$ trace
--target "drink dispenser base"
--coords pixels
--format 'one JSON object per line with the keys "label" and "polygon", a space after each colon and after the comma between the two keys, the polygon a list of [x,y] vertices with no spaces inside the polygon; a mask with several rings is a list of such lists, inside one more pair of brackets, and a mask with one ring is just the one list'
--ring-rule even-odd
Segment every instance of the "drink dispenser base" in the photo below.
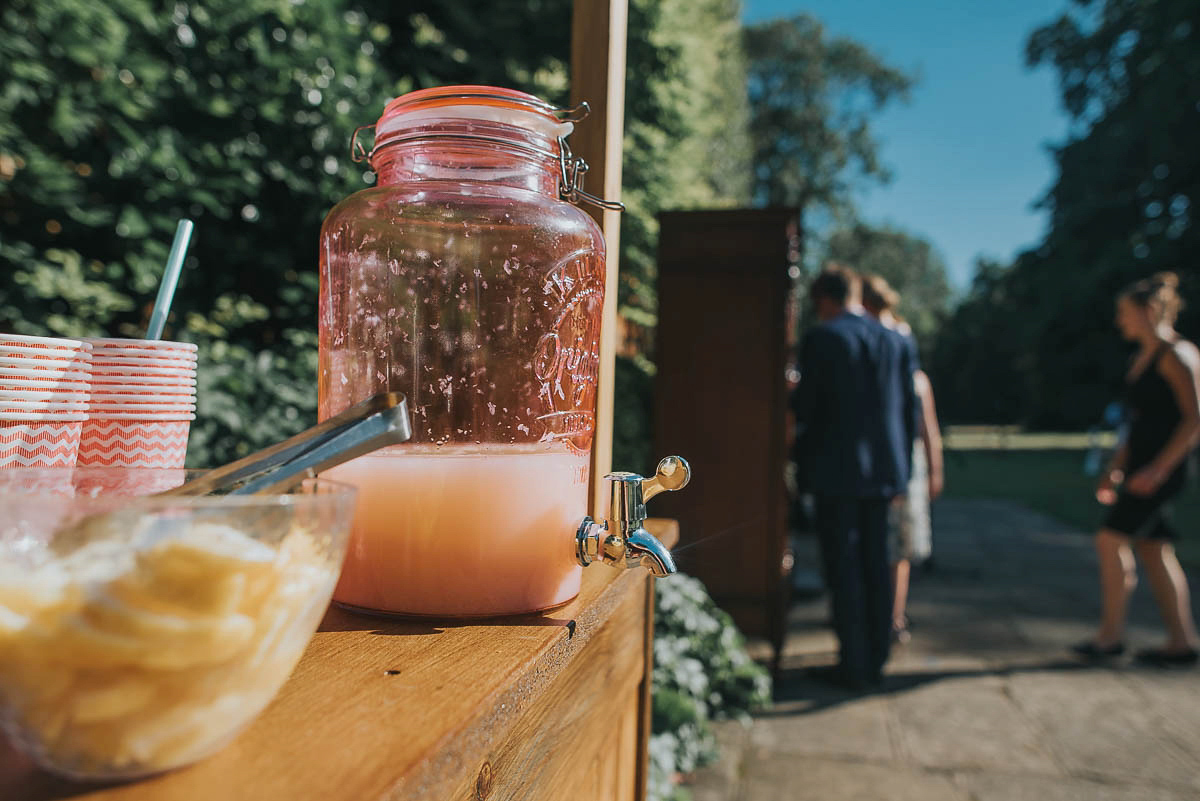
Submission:
{"label": "drink dispenser base", "polygon": [[[369,153],[355,141],[356,155],[369,160],[378,184],[346,198],[328,214],[321,232],[318,395],[322,420],[380,391],[404,392],[413,415],[411,441],[361,458],[327,473],[360,489],[355,529],[334,600],[346,606],[375,612],[442,617],[474,617],[535,611],[569,602],[579,591],[582,565],[598,560],[631,567],[658,544],[639,539],[644,506],[611,510],[607,522],[586,521],[605,266],[604,239],[593,219],[571,201],[602,202],[582,191],[583,162],[572,155],[565,139],[587,108],[563,111],[526,94],[490,87],[465,86],[417,91],[391,101],[374,127],[375,143]],[[614,474],[614,489],[626,486],[628,474]],[[662,570],[664,552],[648,561]]]}

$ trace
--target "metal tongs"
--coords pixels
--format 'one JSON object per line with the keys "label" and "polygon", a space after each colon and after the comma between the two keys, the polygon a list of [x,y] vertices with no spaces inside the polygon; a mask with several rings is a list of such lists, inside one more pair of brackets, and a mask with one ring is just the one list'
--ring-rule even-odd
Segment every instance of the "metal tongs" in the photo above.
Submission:
{"label": "metal tongs", "polygon": [[[317,473],[383,447],[407,441],[411,435],[405,397],[398,393],[385,393],[376,395],[336,416],[291,438],[169,490],[148,497],[163,497],[231,494],[284,493]],[[94,539],[108,539],[117,532],[136,531],[142,520],[143,511],[137,502],[88,514],[55,532],[51,546],[64,553]],[[169,517],[151,515],[150,535],[169,534],[173,527]],[[258,517],[273,514],[272,510],[261,510]]]}
{"label": "metal tongs", "polygon": [[322,471],[386,446],[405,442],[411,437],[411,429],[405,397],[402,393],[380,393],[293,437],[227,465],[207,472],[200,477],[157,495],[164,496],[276,493],[283,492]]}

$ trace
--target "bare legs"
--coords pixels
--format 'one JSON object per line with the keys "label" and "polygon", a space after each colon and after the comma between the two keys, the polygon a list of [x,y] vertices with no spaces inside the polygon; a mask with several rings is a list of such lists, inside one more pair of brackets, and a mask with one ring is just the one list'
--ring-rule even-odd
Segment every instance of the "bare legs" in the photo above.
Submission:
{"label": "bare legs", "polygon": [[[1188,584],[1171,543],[1159,540],[1141,540],[1136,545],[1137,556],[1141,560],[1167,630],[1168,638],[1166,652],[1182,652],[1200,647],[1200,640],[1192,617]],[[1134,552],[1128,537],[1105,528],[1096,535],[1095,544],[1099,562],[1102,602],[1101,624],[1094,641],[1098,647],[1105,648],[1120,643],[1124,636],[1128,600],[1137,583]]]}
{"label": "bare legs", "polygon": [[910,560],[902,559],[892,564],[892,580],[894,591],[892,618],[893,632],[904,632],[907,627],[906,608],[910,575]]}
{"label": "bare legs", "polygon": [[1095,638],[1095,645],[1101,648],[1107,648],[1121,642],[1123,638],[1129,597],[1137,583],[1134,556],[1127,537],[1104,528],[1095,536],[1095,545],[1099,562],[1102,603],[1102,612],[1100,628]]}
{"label": "bare legs", "polygon": [[1158,540],[1138,541],[1136,546],[1137,554],[1142,563],[1167,630],[1168,640],[1165,651],[1177,653],[1198,649],[1200,642],[1192,616],[1188,584],[1171,543]]}

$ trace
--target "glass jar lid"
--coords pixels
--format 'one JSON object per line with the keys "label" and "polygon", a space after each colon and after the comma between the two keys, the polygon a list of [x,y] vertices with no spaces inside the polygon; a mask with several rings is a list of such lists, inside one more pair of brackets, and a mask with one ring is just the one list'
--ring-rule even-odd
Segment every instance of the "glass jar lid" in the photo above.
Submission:
{"label": "glass jar lid", "polygon": [[[391,145],[434,139],[454,139],[493,144],[526,152],[530,155],[557,160],[560,174],[560,197],[571,202],[585,201],[608,209],[623,210],[623,204],[601,199],[583,191],[583,178],[588,166],[584,160],[573,155],[566,141],[575,124],[585,118],[591,110],[586,102],[570,109],[559,108],[527,93],[492,86],[458,85],[419,90],[397,97],[388,103],[376,124],[356,130],[352,142],[352,153],[355,161],[374,161],[376,154]],[[359,140],[360,131],[374,128],[374,144],[369,152]]]}

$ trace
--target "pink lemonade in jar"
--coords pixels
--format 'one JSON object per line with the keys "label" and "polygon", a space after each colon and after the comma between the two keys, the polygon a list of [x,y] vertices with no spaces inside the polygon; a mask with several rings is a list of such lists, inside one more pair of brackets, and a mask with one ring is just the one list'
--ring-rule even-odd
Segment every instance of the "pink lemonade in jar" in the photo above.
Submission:
{"label": "pink lemonade in jar", "polygon": [[342,604],[367,610],[403,610],[405,614],[450,617],[522,613],[564,604],[579,592],[582,569],[574,557],[574,533],[587,506],[589,455],[558,446],[548,450],[546,445],[402,446],[359,458],[324,475],[359,487],[358,509],[350,549],[333,598]]}
{"label": "pink lemonade in jar", "polygon": [[581,576],[575,553],[575,533],[586,513],[605,282],[604,238],[593,218],[568,200],[570,114],[528,95],[499,88],[466,86],[419,90],[391,101],[375,126],[375,142],[368,158],[379,182],[343,200],[327,216],[321,233],[318,371],[319,418],[326,419],[381,391],[404,393],[412,419],[412,440],[329,471],[329,476],[359,487],[357,519],[335,599],[345,606],[387,614],[464,617],[520,614],[563,604],[578,593]]}

